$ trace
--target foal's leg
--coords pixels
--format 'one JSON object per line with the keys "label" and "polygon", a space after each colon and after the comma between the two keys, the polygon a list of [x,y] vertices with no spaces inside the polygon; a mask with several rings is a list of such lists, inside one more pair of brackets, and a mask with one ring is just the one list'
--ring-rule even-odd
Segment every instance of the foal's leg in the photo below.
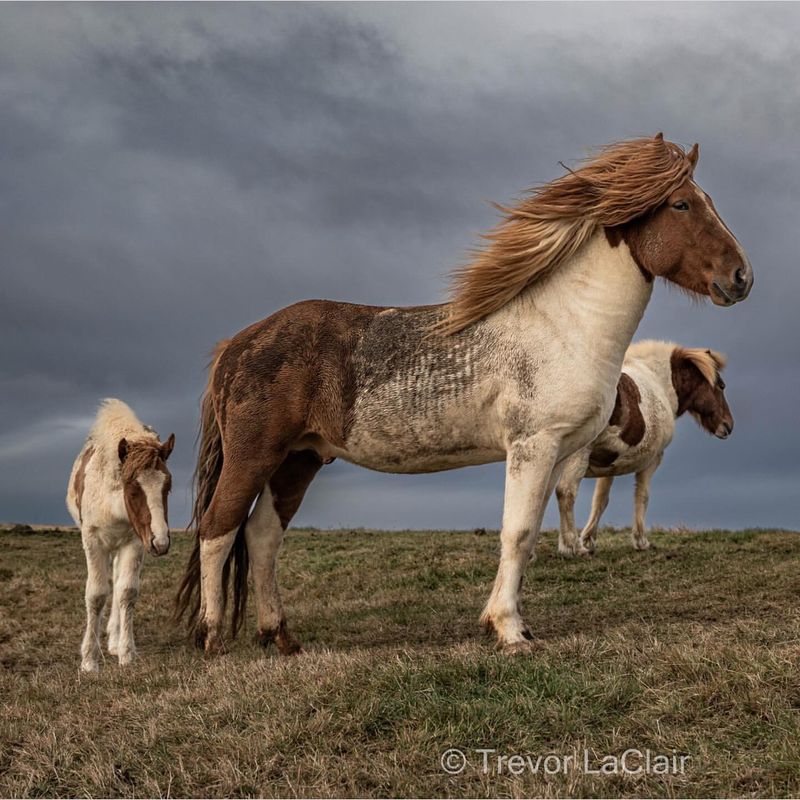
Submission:
{"label": "foal's leg", "polygon": [[99,668],[99,658],[101,654],[100,641],[100,632],[102,621],[102,614],[109,591],[110,573],[109,555],[100,545],[90,539],[90,535],[84,532],[82,537],[87,566],[87,578],[85,590],[85,600],[87,619],[81,650],[82,661],[81,670],[85,672],[96,672]]}
{"label": "foal's leg", "polygon": [[117,553],[113,558],[112,599],[111,610],[107,627],[107,649],[110,654],[116,656],[118,652],[119,628],[119,594],[118,590],[119,576],[119,559]]}
{"label": "foal's leg", "polygon": [[558,545],[558,550],[562,555],[573,556],[578,550],[579,544],[574,517],[574,506],[581,480],[586,473],[589,457],[589,448],[584,448],[571,456],[566,460],[556,490],[560,516],[560,527]]}
{"label": "foal's leg", "polygon": [[597,531],[600,519],[608,504],[609,495],[614,478],[610,476],[597,478],[593,495],[590,516],[581,533],[578,553],[582,555],[589,555],[595,551]]}
{"label": "foal's leg", "polygon": [[655,460],[642,470],[636,473],[635,480],[635,507],[634,524],[632,530],[633,547],[638,550],[647,550],[650,546],[646,532],[645,519],[649,497],[649,488],[653,475],[658,468],[661,462],[662,455],[659,455]]}
{"label": "foal's leg", "polygon": [[276,572],[277,557],[283,541],[285,531],[301,502],[305,491],[321,465],[319,457],[310,450],[290,454],[273,476],[260,496],[245,528],[246,539],[257,604],[259,643],[265,647],[274,641],[279,652],[285,656],[301,652],[301,646],[288,631],[278,586]]}
{"label": "foal's leg", "polygon": [[525,568],[534,551],[545,507],[560,473],[555,469],[558,449],[558,440],[541,436],[535,436],[515,443],[509,449],[507,457],[503,523],[501,534],[501,558],[493,589],[481,618],[482,623],[493,628],[498,638],[498,646],[509,652],[529,648],[533,635],[523,620],[519,608],[519,595]]}
{"label": "foal's leg", "polygon": [[143,545],[138,536],[135,540],[123,546],[118,552],[115,562],[115,573],[114,598],[117,602],[119,607],[119,623],[117,653],[120,666],[131,664],[136,655],[136,651],[133,630],[133,617],[135,605],[139,594],[140,573],[143,559]]}

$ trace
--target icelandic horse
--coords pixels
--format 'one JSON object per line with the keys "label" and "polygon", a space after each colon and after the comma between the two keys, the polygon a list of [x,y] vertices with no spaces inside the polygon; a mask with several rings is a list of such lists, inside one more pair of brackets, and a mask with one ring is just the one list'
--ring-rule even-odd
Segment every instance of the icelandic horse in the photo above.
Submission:
{"label": "icelandic horse", "polygon": [[100,654],[100,628],[108,594],[111,589],[111,610],[107,629],[109,654],[117,656],[120,665],[130,665],[136,654],[133,629],[133,612],[139,593],[140,574],[145,547],[155,556],[166,555],[170,546],[170,533],[167,518],[171,475],[166,463],[174,447],[174,433],[163,444],[153,429],[143,424],[128,405],[120,400],[108,398],[102,402],[93,426],[72,468],[66,499],[67,508],[80,530],[87,566],[85,597],[87,621],[81,648],[81,671],[98,672]]}
{"label": "icelandic horse", "polygon": [[222,628],[232,564],[234,595],[231,631],[239,630],[247,597],[247,573],[252,570],[260,641],[288,655],[301,649],[287,628],[276,579],[276,559],[286,529],[319,467],[338,457],[376,471],[422,473],[506,460],[506,475],[499,569],[481,621],[496,634],[499,648],[509,652],[531,648],[532,633],[520,613],[520,591],[524,570],[535,549],[543,512],[565,458],[595,439],[611,415],[624,355],[651,296],[655,277],[662,277],[694,294],[709,296],[716,305],[729,306],[747,297],[754,278],[745,252],[693,177],[699,146],[688,152],[658,136],[611,144],[581,166],[540,187],[514,207],[500,207],[505,216],[470,263],[457,272],[450,303],[417,307],[378,307],[314,299],[288,306],[219,344],[211,363],[204,395],[192,525],[197,538],[176,598],[176,615],[188,614],[190,628],[208,655],[224,651]]}
{"label": "icelandic horse", "polygon": [[[670,342],[643,340],[630,346],[624,359],[613,411],[605,429],[594,441],[565,460],[555,491],[560,512],[559,552],[563,555],[590,555],[595,551],[597,530],[615,477],[635,473],[634,520],[631,532],[633,546],[637,551],[650,548],[645,522],[651,480],[662,461],[664,452],[673,439],[677,418],[688,412],[704,430],[720,439],[726,439],[732,433],[734,421],[725,393],[725,383],[720,374],[727,361],[722,354],[709,349],[683,347]],[[574,506],[581,480],[585,477],[597,479],[593,496],[590,516],[579,537],[575,528]]]}

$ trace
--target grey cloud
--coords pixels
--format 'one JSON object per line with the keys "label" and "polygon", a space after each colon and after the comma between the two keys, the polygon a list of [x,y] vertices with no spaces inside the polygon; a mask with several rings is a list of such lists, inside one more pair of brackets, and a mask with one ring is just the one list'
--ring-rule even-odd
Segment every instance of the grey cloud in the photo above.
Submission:
{"label": "grey cloud", "polygon": [[[712,4],[413,4],[85,4],[0,6],[0,215],[3,243],[3,292],[0,298],[0,518],[64,521],[63,485],[82,436],[80,428],[103,395],[120,395],[164,434],[176,430],[174,521],[185,521],[191,450],[207,354],[215,341],[297,299],[318,296],[385,304],[436,302],[444,297],[445,276],[496,218],[486,201],[511,199],[527,186],[559,175],[558,160],[573,161],[591,145],[663,129],[670,138],[703,146],[698,177],[745,246],[756,269],[756,288],[748,303],[728,311],[693,303],[660,285],[638,334],[714,346],[730,355],[728,385],[738,426],[730,442],[711,441],[686,420],[655,482],[653,521],[702,525],[795,524],[790,492],[782,493],[799,475],[793,452],[794,402],[800,383],[795,351],[798,241],[794,202],[800,182],[796,137],[800,116],[796,81],[798,8],[790,5]],[[461,527],[498,525],[502,493],[501,465],[434,476],[391,478],[336,463],[317,480],[297,520],[308,524]],[[608,519],[622,523],[630,518],[628,492],[620,491]]]}

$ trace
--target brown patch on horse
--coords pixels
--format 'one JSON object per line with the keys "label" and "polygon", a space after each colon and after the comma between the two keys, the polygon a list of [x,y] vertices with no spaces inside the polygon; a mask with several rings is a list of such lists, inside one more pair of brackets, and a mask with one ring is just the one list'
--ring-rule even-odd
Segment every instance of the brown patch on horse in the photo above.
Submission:
{"label": "brown patch on horse", "polygon": [[599,446],[591,450],[589,461],[590,466],[596,468],[608,468],[615,462],[619,455],[619,454],[612,450],[601,446]]}
{"label": "brown patch on horse", "polygon": [[87,466],[95,451],[94,446],[88,446],[84,452],[81,458],[80,464],[75,476],[73,487],[75,495],[75,500],[78,511],[79,521],[83,522],[81,510],[82,502],[82,497],[85,486],[85,473]]}
{"label": "brown patch on horse", "polygon": [[608,424],[620,427],[619,437],[627,446],[634,446],[642,441],[646,428],[646,424],[640,406],[641,396],[637,384],[628,374],[623,372],[618,382],[615,406]]}
{"label": "brown patch on horse", "polygon": [[[728,264],[741,264],[741,253],[735,237],[720,218],[710,198],[688,177],[669,194],[664,203],[642,215],[617,226],[607,227],[605,231],[607,240],[612,247],[618,246],[622,241],[626,243],[635,262],[646,279],[652,280],[653,276],[663,277],[696,294],[709,294],[716,268]],[[686,247],[686,242],[693,242],[691,247]]]}

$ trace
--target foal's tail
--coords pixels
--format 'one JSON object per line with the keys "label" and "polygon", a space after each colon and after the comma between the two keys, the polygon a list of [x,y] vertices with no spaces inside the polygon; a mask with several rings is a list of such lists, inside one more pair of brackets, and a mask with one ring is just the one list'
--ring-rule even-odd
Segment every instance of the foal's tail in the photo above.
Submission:
{"label": "foal's tail", "polygon": [[[212,394],[212,381],[217,364],[230,340],[222,340],[215,349],[208,370],[208,382],[201,401],[201,425],[198,435],[198,458],[193,477],[193,509],[189,527],[196,539],[175,599],[175,616],[178,621],[188,612],[187,622],[190,632],[201,634],[199,618],[201,603],[200,523],[213,498],[223,465],[222,438],[214,406]],[[240,526],[230,553],[223,567],[222,580],[223,599],[226,606],[232,561],[233,565],[234,600],[231,627],[234,637],[243,623],[247,599],[247,582],[249,563],[244,532],[246,520]]]}

